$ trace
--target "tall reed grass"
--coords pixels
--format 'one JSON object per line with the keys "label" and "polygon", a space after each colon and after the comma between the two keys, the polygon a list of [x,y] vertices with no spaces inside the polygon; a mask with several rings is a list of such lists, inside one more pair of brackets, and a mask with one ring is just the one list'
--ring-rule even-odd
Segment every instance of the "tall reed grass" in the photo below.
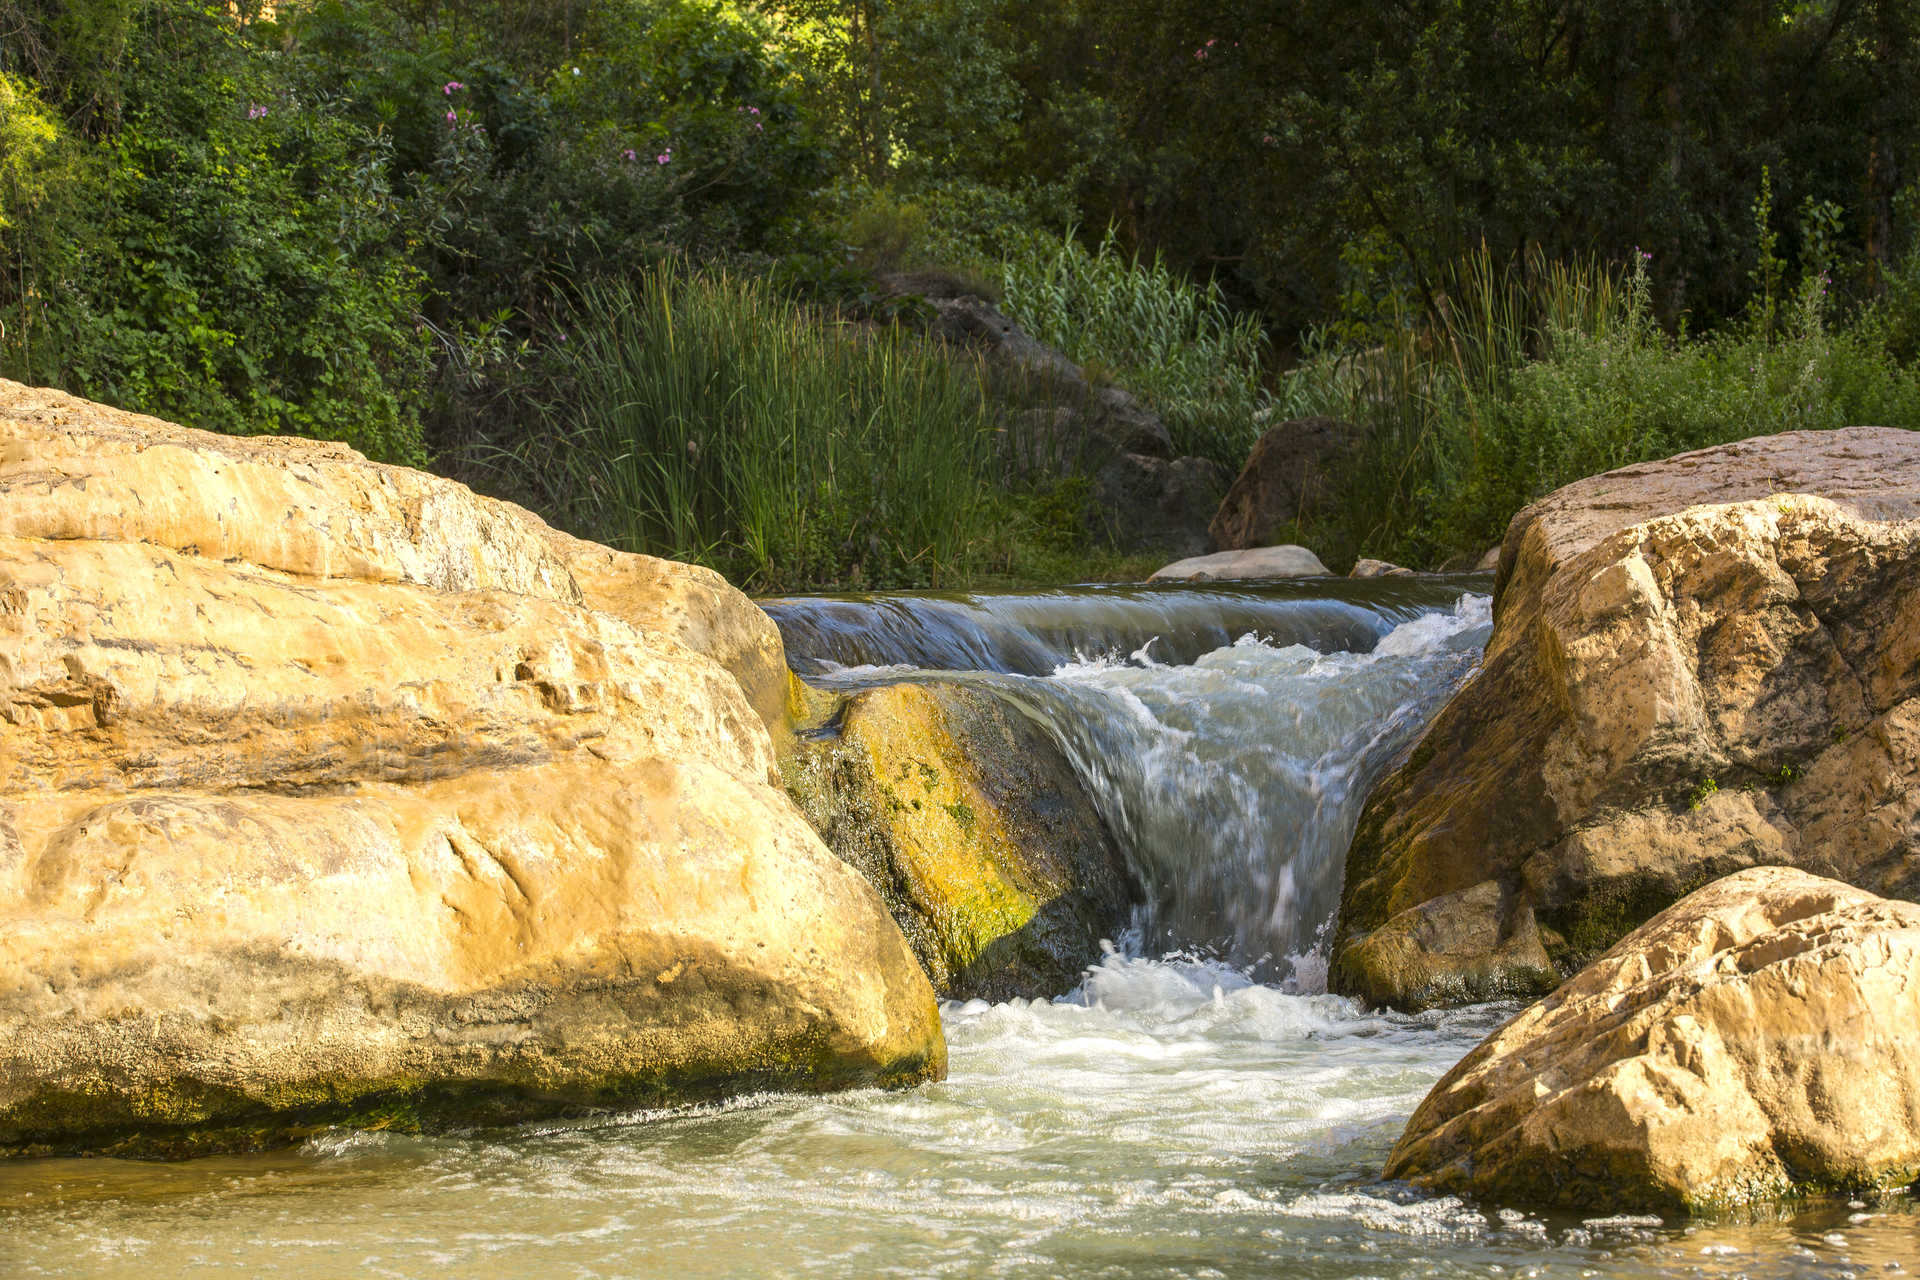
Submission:
{"label": "tall reed grass", "polygon": [[1427,567],[1467,563],[1502,537],[1509,519],[1525,504],[1582,476],[1707,445],[1785,430],[1871,424],[1920,428],[1920,375],[1894,358],[1868,327],[1836,327],[1828,314],[1824,282],[1810,278],[1789,301],[1785,325],[1749,326],[1699,338],[1665,332],[1655,316],[1646,257],[1625,266],[1550,262],[1537,255],[1502,264],[1482,250],[1458,264],[1430,314],[1401,320],[1382,345],[1363,351],[1318,351],[1283,378],[1278,414],[1325,414],[1355,424],[1357,444],[1332,502],[1314,518],[1274,535],[1306,540],[1332,562],[1364,554]]}
{"label": "tall reed grass", "polygon": [[550,417],[549,456],[543,460],[557,504],[576,530],[622,548],[710,564],[747,589],[953,585],[976,570],[994,539],[993,420],[979,368],[915,342],[897,329],[828,325],[755,279],[664,268],[634,282],[594,285],[578,302],[564,357],[565,390]]}
{"label": "tall reed grass", "polygon": [[1096,248],[1088,251],[1071,232],[1061,239],[1037,234],[1017,242],[1002,264],[1003,309],[1035,337],[1084,367],[1091,376],[1116,383],[1147,400],[1166,422],[1177,453],[1203,455],[1237,471],[1258,435],[1256,417],[1269,401],[1262,379],[1267,342],[1256,318],[1232,312],[1212,281],[1200,286],[1173,271],[1158,256],[1148,263],[1122,251],[1111,228]]}

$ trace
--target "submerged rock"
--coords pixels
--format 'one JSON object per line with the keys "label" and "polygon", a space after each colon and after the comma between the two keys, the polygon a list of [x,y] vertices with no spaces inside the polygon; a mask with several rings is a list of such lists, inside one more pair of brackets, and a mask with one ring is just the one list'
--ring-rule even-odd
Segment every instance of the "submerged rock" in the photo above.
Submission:
{"label": "submerged rock", "polygon": [[785,705],[767,686],[772,625],[716,575],[577,543],[522,511],[421,472],[373,464],[337,444],[214,436],[0,381],[0,1153],[83,1151],[166,1154],[289,1141],[328,1123],[435,1124],[515,1119],[583,1106],[651,1105],[760,1089],[910,1082],[942,1073],[945,1053],[932,992],[872,888],[826,850],[779,791],[767,723]]}
{"label": "submerged rock", "polygon": [[790,790],[830,846],[878,887],[941,997],[1002,999],[1059,995],[1077,986],[1084,968],[1099,958],[1101,940],[1117,937],[1127,923],[1135,891],[1123,857],[1061,749],[1041,726],[990,693],[956,684],[897,684],[860,692],[826,708],[827,724],[802,733],[787,768]]}
{"label": "submerged rock", "polygon": [[1920,908],[1791,869],[1756,868],[1721,879],[1667,909],[1554,992],[1489,1037],[1433,1087],[1388,1160],[1384,1176],[1501,1202],[1597,1211],[1693,1212],[1794,1194],[1904,1188],[1920,1177]]}
{"label": "submerged rock", "polygon": [[1329,571],[1312,551],[1294,544],[1215,553],[1186,558],[1160,568],[1149,577],[1151,581],[1177,580],[1188,581],[1241,580],[1328,575]]}
{"label": "submerged rock", "polygon": [[[1525,940],[1535,932],[1560,973],[1571,972],[1687,891],[1734,870],[1761,864],[1795,865],[1894,897],[1920,896],[1920,433],[1857,428],[1766,437],[1616,471],[1572,485],[1517,515],[1506,539],[1485,666],[1440,713],[1406,762],[1371,794],[1350,854],[1331,978],[1336,990],[1405,1008],[1491,992],[1527,994],[1551,984]],[[1438,911],[1436,904],[1486,883],[1498,891],[1492,915]]]}

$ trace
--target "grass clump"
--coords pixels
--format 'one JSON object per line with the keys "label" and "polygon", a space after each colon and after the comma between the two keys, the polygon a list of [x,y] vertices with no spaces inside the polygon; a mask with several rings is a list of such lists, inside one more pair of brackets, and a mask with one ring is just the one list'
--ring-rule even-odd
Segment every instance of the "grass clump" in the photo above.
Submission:
{"label": "grass clump", "polygon": [[1646,255],[1623,268],[1528,259],[1502,266],[1484,251],[1464,259],[1424,319],[1392,325],[1375,347],[1318,351],[1286,377],[1280,399],[1286,416],[1322,413],[1356,423],[1361,444],[1335,501],[1317,518],[1288,532],[1335,562],[1364,554],[1413,565],[1464,564],[1502,537],[1519,508],[1573,480],[1629,464],[1757,435],[1864,424],[1920,428],[1920,377],[1894,357],[1869,316],[1849,326],[1833,323],[1824,276],[1810,277],[1788,296],[1755,308],[1747,321],[1703,337],[1665,331],[1655,316]]}
{"label": "grass clump", "polygon": [[1260,432],[1256,417],[1269,402],[1262,372],[1267,342],[1256,318],[1231,311],[1214,283],[1195,285],[1156,256],[1150,263],[1122,252],[1111,228],[1095,250],[1087,250],[1071,232],[1059,239],[1036,234],[1019,241],[1002,265],[1002,308],[1036,338],[1085,368],[1091,378],[1121,385],[1151,404],[1166,423],[1177,454],[1204,456],[1237,471]]}
{"label": "grass clump", "polygon": [[546,457],[534,460],[574,529],[624,549],[710,564],[752,591],[837,587],[951,586],[972,576],[993,553],[998,518],[988,482],[994,465],[994,418],[978,366],[913,341],[897,327],[829,326],[756,278],[664,267],[634,282],[603,283],[585,289],[559,357],[567,392],[551,415]]}

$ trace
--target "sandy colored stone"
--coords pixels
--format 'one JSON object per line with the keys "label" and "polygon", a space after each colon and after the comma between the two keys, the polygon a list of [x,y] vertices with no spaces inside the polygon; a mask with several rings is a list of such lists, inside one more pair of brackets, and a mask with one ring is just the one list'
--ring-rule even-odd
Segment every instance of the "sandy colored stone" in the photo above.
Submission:
{"label": "sandy colored stone", "polygon": [[1347,576],[1354,578],[1369,578],[1387,576],[1412,576],[1414,571],[1387,561],[1363,557],[1355,562]]}
{"label": "sandy colored stone", "polygon": [[786,683],[765,670],[770,620],[714,574],[582,544],[446,480],[367,462],[340,446],[217,437],[0,382],[0,1153],[107,1150],[161,1154],[282,1142],[330,1122],[428,1124],[515,1119],[569,1107],[656,1104],[754,1090],[908,1082],[942,1073],[945,1055],[932,991],[873,888],[826,850],[779,788],[767,720],[785,718]]}
{"label": "sandy colored stone", "polygon": [[1078,984],[1084,967],[1099,960],[1101,940],[1117,937],[1128,922],[1135,891],[1124,858],[1060,748],[1040,726],[985,691],[936,682],[870,689],[814,709],[823,727],[802,734],[787,768],[791,790],[829,845],[877,886],[941,997],[1007,999],[1060,995]]}
{"label": "sandy colored stone", "polygon": [[1788,868],[1757,868],[1722,878],[1668,908],[1550,995],[1490,1036],[1433,1088],[1388,1160],[1385,1176],[1498,1202],[1605,1212],[1710,1210],[1793,1194],[1903,1188],[1920,1176],[1920,908]]}
{"label": "sandy colored stone", "polygon": [[[1687,891],[1746,866],[1790,864],[1895,897],[1920,897],[1920,433],[1862,427],[1749,441],[1582,481],[1518,515],[1509,534],[1484,668],[1440,713],[1404,764],[1371,794],[1350,854],[1331,977],[1337,989],[1408,1008],[1429,1000],[1371,965],[1367,936],[1404,912],[1492,880],[1502,893],[1498,928],[1475,937],[1429,929],[1427,945],[1517,991],[1548,986],[1545,975],[1495,956],[1496,940],[1523,932],[1521,912],[1530,913],[1560,974],[1570,973]],[[1426,967],[1398,952],[1397,970],[1418,975]]]}
{"label": "sandy colored stone", "polygon": [[1233,580],[1327,575],[1329,571],[1313,552],[1294,543],[1276,546],[1221,552],[1182,559],[1156,570],[1150,577],[1150,581],[1182,580],[1189,581]]}
{"label": "sandy colored stone", "polygon": [[708,569],[613,550],[562,534],[522,508],[480,496],[451,481],[409,468],[373,463],[345,445],[294,438],[223,436],[106,408],[69,395],[0,380],[0,536],[140,543],[312,578],[413,585],[445,592],[496,590],[594,608],[672,637],[718,661],[736,676],[757,711],[770,712],[784,699],[784,662],[776,627],[746,597]]}

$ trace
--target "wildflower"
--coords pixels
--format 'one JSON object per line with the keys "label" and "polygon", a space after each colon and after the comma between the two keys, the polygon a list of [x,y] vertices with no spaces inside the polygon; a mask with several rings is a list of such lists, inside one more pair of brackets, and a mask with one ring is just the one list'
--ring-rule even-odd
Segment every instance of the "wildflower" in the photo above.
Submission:
{"label": "wildflower", "polygon": [[263,104],[250,104],[247,115],[250,120],[262,118],[268,114],[268,107]]}
{"label": "wildflower", "polygon": [[622,151],[621,154],[626,161],[631,162],[637,160],[637,154],[635,149],[629,148]]}
{"label": "wildflower", "polygon": [[576,65],[570,69],[573,76],[577,77],[581,74],[580,70]]}
{"label": "wildflower", "polygon": [[456,81],[449,81],[443,87],[442,94],[450,96],[453,92],[463,90],[465,87],[463,83]]}
{"label": "wildflower", "polygon": [[657,165],[665,165],[671,162],[672,156],[672,149],[669,145],[663,152],[655,157]]}
{"label": "wildflower", "polygon": [[446,119],[450,126],[456,123],[457,119],[457,115],[455,110],[449,109],[446,115]]}

